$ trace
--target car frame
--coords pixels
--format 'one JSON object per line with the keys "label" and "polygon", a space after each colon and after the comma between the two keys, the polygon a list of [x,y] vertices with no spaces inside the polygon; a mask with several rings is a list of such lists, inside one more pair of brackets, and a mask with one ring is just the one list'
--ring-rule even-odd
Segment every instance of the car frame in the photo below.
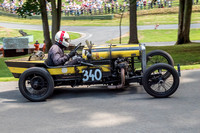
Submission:
{"label": "car frame", "polygon": [[[80,62],[76,65],[52,66],[48,66],[45,62],[45,60],[36,60],[34,61],[30,59],[24,61],[22,60],[14,60],[6,61],[7,66],[15,78],[19,78],[19,89],[22,95],[29,100],[34,102],[43,101],[50,97],[53,94],[55,86],[70,85],[71,87],[83,85],[95,85],[99,84],[108,86],[109,89],[122,89],[127,87],[131,83],[137,82],[142,85],[147,93],[154,97],[162,98],[171,96],[177,89],[179,85],[180,67],[178,67],[178,73],[174,68],[174,62],[171,56],[167,52],[160,50],[156,50],[151,52],[146,55],[146,49],[145,44],[125,44],[115,45],[111,44],[106,46],[94,46],[93,43],[86,41],[87,46],[84,46],[83,50],[81,55],[77,55],[76,57],[86,59]],[[148,63],[154,58],[159,56],[163,58],[162,61],[156,61],[148,67]],[[136,69],[135,63],[141,64],[139,68]],[[75,51],[82,45],[78,44]],[[155,90],[153,86],[159,86]],[[163,59],[165,62],[163,63]]]}

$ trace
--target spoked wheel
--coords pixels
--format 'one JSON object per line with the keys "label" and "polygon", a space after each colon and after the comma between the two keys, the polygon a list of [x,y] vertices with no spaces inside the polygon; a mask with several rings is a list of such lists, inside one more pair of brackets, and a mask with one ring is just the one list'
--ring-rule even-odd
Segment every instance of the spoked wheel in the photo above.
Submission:
{"label": "spoked wheel", "polygon": [[160,50],[156,50],[149,52],[147,55],[147,68],[154,64],[159,63],[164,63],[168,64],[172,66],[174,66],[174,62],[172,57],[167,52]]}
{"label": "spoked wheel", "polygon": [[[147,55],[147,68],[148,68],[154,64],[160,63],[164,63],[168,64],[172,66],[174,66],[174,62],[172,57],[171,56],[171,55],[166,52],[162,50],[156,50],[149,52]],[[165,74],[166,77],[170,75],[167,71]]]}
{"label": "spoked wheel", "polygon": [[[153,65],[147,69],[143,76],[142,82],[143,84],[143,86],[146,92],[152,96],[159,98],[163,98],[168,97],[174,93],[177,89],[179,85],[179,76],[176,70],[171,66],[167,64],[163,63],[159,63]],[[166,76],[166,71],[168,74],[168,76]]]}
{"label": "spoked wheel", "polygon": [[34,102],[43,101],[51,95],[52,95],[54,88],[54,83],[53,79],[49,73],[44,69],[43,68],[39,68],[35,67],[36,68],[31,68],[27,70],[20,76],[19,83],[19,89],[23,96],[29,100]]}

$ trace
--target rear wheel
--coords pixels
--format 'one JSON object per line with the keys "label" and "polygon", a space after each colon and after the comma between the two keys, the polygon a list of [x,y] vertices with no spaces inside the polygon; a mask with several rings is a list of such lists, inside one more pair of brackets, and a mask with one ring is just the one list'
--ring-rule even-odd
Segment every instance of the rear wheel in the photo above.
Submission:
{"label": "rear wheel", "polygon": [[27,70],[20,76],[19,83],[19,89],[22,95],[29,100],[35,102],[43,101],[51,95],[52,95],[54,88],[54,83],[53,79],[49,73],[43,68],[40,68],[34,67]]}
{"label": "rear wheel", "polygon": [[[152,96],[159,98],[163,98],[168,97],[174,93],[177,89],[179,85],[179,77],[177,71],[171,66],[167,64],[163,63],[157,63],[159,64],[155,64],[148,68],[145,72],[142,79],[143,86],[146,92]],[[166,71],[168,74],[168,76],[166,76]]]}

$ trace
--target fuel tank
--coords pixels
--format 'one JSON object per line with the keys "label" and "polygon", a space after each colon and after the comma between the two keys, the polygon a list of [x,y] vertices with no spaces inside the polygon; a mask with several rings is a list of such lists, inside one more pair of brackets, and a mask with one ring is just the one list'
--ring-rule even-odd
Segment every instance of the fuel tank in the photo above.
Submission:
{"label": "fuel tank", "polygon": [[[108,44],[110,45],[98,46],[93,46],[92,50],[91,48],[92,58],[93,60],[97,60],[110,59],[122,57],[129,57],[140,56],[140,44],[122,44],[112,45]],[[89,50],[87,47],[85,47],[82,52],[82,57],[86,59],[87,59],[87,55]]]}

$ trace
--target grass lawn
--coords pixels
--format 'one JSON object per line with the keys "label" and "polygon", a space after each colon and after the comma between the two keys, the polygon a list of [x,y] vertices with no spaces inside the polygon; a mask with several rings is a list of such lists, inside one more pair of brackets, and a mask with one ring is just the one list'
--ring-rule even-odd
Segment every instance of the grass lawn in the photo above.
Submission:
{"label": "grass lawn", "polygon": [[[156,30],[139,30],[138,33],[139,42],[141,43],[146,42],[163,42],[176,41],[177,39],[177,32],[178,34],[177,30],[173,29],[160,30],[158,29]],[[191,29],[190,34],[190,39],[193,40],[200,40],[200,29],[196,28],[198,29]],[[122,36],[122,43],[128,43],[129,38],[129,34],[127,33],[126,35]],[[119,38],[114,38],[116,39],[113,39],[107,42],[107,43],[118,44],[119,42]]]}
{"label": "grass lawn", "polygon": [[[138,25],[143,25],[168,24],[177,24],[178,22],[178,8],[176,7],[172,8],[162,8],[149,10],[139,11],[138,14],[137,21]],[[120,19],[120,15],[115,15],[114,19],[112,20],[68,20],[62,20],[61,23],[62,26],[118,26],[119,24]],[[11,22],[27,24],[37,24],[41,25],[42,23],[42,21],[38,19],[27,19],[17,18],[5,16],[0,16],[0,22]],[[192,15],[191,23],[200,23],[200,5],[196,6],[194,6],[195,8],[194,13],[193,11]],[[128,26],[129,24],[129,14],[125,13],[122,21],[122,25],[124,26]],[[51,20],[49,20],[49,24],[51,25]]]}
{"label": "grass lawn", "polygon": [[[173,57],[175,64],[181,64],[179,65],[184,66],[193,65],[200,66],[200,51],[199,53],[200,49],[200,43],[192,43],[188,44],[181,45],[169,46],[147,46],[147,52],[151,52],[150,51],[158,49],[166,51]],[[191,68],[195,68],[193,67],[195,66],[191,67]],[[199,65],[197,65],[198,63]],[[199,66],[198,68],[200,68]]]}
{"label": "grass lawn", "polygon": [[[13,29],[9,29],[1,27],[0,28],[0,40],[1,43],[2,42],[4,36],[5,37],[16,37],[23,36],[17,31],[19,30]],[[37,39],[39,42],[39,43],[43,43],[44,38],[43,35],[43,31],[31,30],[22,30],[25,32],[29,35],[33,35],[34,37],[34,41],[30,43],[33,44],[34,44]],[[81,35],[77,33],[75,33],[69,32],[70,36],[72,40],[81,37]],[[0,43],[0,45],[2,44]]]}
{"label": "grass lawn", "polygon": [[[7,67],[7,66],[4,61],[7,60],[12,60],[13,59],[25,57],[26,56],[21,56],[17,57],[1,57],[0,60],[0,81],[4,79],[1,78],[4,77],[8,79],[11,79],[9,78],[13,77],[8,68]],[[25,55],[28,56],[30,55]]]}

